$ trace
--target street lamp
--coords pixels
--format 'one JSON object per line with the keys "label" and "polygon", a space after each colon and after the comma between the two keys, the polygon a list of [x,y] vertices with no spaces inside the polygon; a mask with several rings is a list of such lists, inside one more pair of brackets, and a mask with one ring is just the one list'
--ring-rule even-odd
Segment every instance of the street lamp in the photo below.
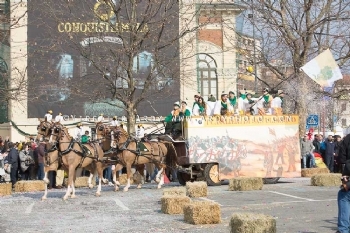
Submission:
{"label": "street lamp", "polygon": [[248,18],[251,18],[252,19],[253,29],[253,55],[254,71],[255,80],[254,87],[255,93],[257,93],[257,73],[256,58],[256,54],[255,31],[255,27],[254,14],[254,10],[252,6],[252,13],[250,14],[248,14]]}

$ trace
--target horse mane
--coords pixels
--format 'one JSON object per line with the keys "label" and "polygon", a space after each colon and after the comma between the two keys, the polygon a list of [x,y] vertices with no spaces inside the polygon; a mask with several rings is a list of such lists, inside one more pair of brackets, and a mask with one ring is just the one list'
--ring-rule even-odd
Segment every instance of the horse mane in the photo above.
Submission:
{"label": "horse mane", "polygon": [[124,137],[125,136],[127,139],[129,136],[129,135],[127,131],[122,127],[118,127],[121,131]]}
{"label": "horse mane", "polygon": [[64,127],[63,128],[64,132],[67,136],[70,141],[72,138],[69,133],[68,130],[68,128]]}

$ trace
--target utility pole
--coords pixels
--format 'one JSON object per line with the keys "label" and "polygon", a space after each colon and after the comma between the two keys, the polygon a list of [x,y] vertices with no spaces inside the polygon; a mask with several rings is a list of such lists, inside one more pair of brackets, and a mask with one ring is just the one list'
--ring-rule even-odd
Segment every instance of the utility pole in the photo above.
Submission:
{"label": "utility pole", "polygon": [[254,90],[256,94],[257,92],[257,72],[256,55],[256,50],[255,33],[255,27],[254,10],[254,4],[252,0],[251,0],[252,4],[252,13],[250,14],[248,14],[248,18],[250,18],[252,19],[253,31],[253,55],[254,71],[254,78],[255,76],[254,85]]}

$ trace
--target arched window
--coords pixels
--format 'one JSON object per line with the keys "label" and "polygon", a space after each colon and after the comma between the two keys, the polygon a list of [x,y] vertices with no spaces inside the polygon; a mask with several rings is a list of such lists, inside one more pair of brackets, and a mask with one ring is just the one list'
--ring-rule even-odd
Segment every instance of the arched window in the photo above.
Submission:
{"label": "arched window", "polygon": [[199,90],[202,96],[206,99],[211,94],[215,97],[217,98],[218,91],[217,86],[217,66],[215,61],[212,57],[207,54],[199,54],[198,57],[198,84]]}

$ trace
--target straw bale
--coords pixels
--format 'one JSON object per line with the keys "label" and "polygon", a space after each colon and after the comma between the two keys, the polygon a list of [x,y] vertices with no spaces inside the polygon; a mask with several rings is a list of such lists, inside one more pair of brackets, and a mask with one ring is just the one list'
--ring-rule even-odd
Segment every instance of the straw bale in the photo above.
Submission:
{"label": "straw bale", "polygon": [[193,202],[189,204],[187,204],[183,207],[184,215],[184,221],[188,223],[197,225],[198,224],[217,224],[221,222],[221,212],[219,204],[215,202],[211,201],[196,201],[198,202]]}
{"label": "straw bale", "polygon": [[[119,183],[122,185],[126,185],[127,183],[127,174],[123,174],[119,176]],[[132,175],[130,178],[130,184],[134,184],[134,180]]]}
{"label": "straw bale", "polygon": [[167,188],[163,190],[163,196],[168,195],[173,195],[186,196],[186,188],[184,187],[173,187],[171,188]]}
{"label": "straw bale", "polygon": [[232,215],[230,222],[230,232],[233,233],[275,233],[276,231],[276,220],[272,217],[267,215],[254,213],[237,213]]}
{"label": "straw bale", "polygon": [[263,179],[259,177],[238,177],[229,180],[229,191],[244,191],[257,190],[261,190],[263,186]]}
{"label": "straw bale", "polygon": [[191,201],[191,199],[190,198],[186,196],[172,195],[166,195],[161,198],[161,211],[166,214],[182,214],[183,212],[183,208],[185,204],[189,204]]}
{"label": "straw bale", "polygon": [[10,183],[1,183],[0,186],[0,196],[2,196],[11,195],[12,193],[12,184]]}
{"label": "straw bale", "polygon": [[[88,181],[89,177],[85,176],[81,176],[83,177],[77,177],[74,183],[74,187],[78,188],[81,187],[88,187]],[[68,178],[65,178],[63,184],[63,185],[67,187],[68,185]],[[96,181],[93,177],[92,182],[92,184],[95,186],[96,185]]]}
{"label": "straw bale", "polygon": [[207,195],[207,183],[203,181],[199,181],[201,182],[187,182],[186,185],[186,190],[187,196],[192,197],[206,197]]}
{"label": "straw bale", "polygon": [[311,185],[314,186],[340,186],[341,184],[341,179],[342,175],[339,173],[331,173],[327,174],[318,174],[311,177]]}
{"label": "straw bale", "polygon": [[301,170],[301,176],[304,177],[312,177],[313,175],[320,174],[326,174],[330,172],[328,168],[306,168]]}
{"label": "straw bale", "polygon": [[42,180],[32,180],[30,181],[18,181],[15,185],[15,192],[29,192],[40,191],[44,191],[47,184]]}

